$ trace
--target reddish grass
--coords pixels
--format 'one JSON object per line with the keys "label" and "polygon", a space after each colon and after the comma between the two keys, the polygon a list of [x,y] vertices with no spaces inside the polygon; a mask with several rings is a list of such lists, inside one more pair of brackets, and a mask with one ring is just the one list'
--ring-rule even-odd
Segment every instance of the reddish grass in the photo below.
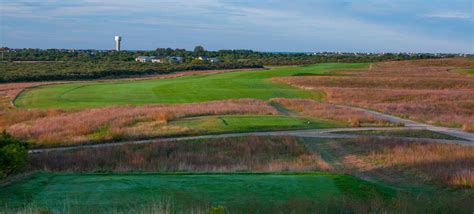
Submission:
{"label": "reddish grass", "polygon": [[463,130],[469,132],[474,132],[474,124],[463,124],[462,129]]}
{"label": "reddish grass", "polygon": [[391,114],[398,115],[428,123],[460,127],[464,125],[471,128],[474,124],[474,77],[449,70],[458,67],[474,66],[474,60],[464,59],[443,59],[441,60],[430,60],[389,62],[372,64],[368,70],[350,71],[342,72],[352,76],[316,76],[275,78],[275,80],[306,89],[315,90],[322,90],[327,94],[325,101],[331,103],[351,105],[372,109]]}
{"label": "reddish grass", "polygon": [[306,152],[304,146],[298,143],[297,139],[290,137],[276,137],[272,138],[256,137],[243,137],[241,138],[234,138],[199,140],[174,142],[160,142],[138,145],[128,145],[76,150],[75,151],[42,153],[32,155],[29,164],[29,170],[64,171],[181,171],[254,171],[320,170],[327,170],[331,167],[323,160],[319,156]]}
{"label": "reddish grass", "polygon": [[74,144],[92,141],[103,141],[121,139],[131,139],[144,138],[184,133],[188,130],[175,126],[165,126],[168,120],[191,116],[210,115],[233,114],[277,114],[277,111],[263,101],[251,99],[232,100],[190,104],[168,105],[126,106],[89,109],[69,112],[59,111],[24,111],[16,112],[10,115],[5,115],[3,120],[14,117],[15,119],[2,122],[7,123],[8,131],[14,136],[23,140],[34,140],[37,145],[60,144]]}
{"label": "reddish grass", "polygon": [[378,174],[383,173],[387,176],[398,177],[393,175],[402,174],[407,176],[407,172],[413,175],[418,179],[430,182],[436,182],[451,186],[467,188],[474,188],[474,147],[470,146],[431,143],[423,142],[407,142],[402,140],[388,139],[383,140],[371,138],[362,137],[355,140],[348,140],[342,143],[342,147],[346,149],[341,158],[346,166],[352,167],[359,171]]}
{"label": "reddish grass", "polygon": [[312,100],[304,99],[296,99],[276,98],[270,101],[275,102],[290,110],[295,111],[304,115],[309,116],[314,118],[332,120],[342,122],[350,125],[356,127],[363,125],[388,125],[390,122],[378,118],[370,114],[358,110],[337,106],[332,104],[317,102]]}

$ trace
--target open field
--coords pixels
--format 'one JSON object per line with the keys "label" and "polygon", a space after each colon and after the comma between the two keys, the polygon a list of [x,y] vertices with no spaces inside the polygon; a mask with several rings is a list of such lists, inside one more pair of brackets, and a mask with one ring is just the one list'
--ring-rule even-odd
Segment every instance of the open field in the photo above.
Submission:
{"label": "open field", "polygon": [[450,71],[455,68],[472,67],[474,60],[470,59],[446,59],[442,60],[434,60],[391,62],[372,64],[369,69],[363,69],[341,72],[347,76],[298,76],[275,78],[276,82],[283,82],[297,87],[326,93],[325,102],[357,106],[372,109],[390,114],[397,115],[427,123],[458,127],[466,126],[466,130],[473,126],[474,116],[474,76],[463,73]]}
{"label": "open field", "polygon": [[[40,170],[64,172],[65,171],[116,171],[120,172],[129,171],[177,171],[181,170],[207,172],[214,171],[218,172],[249,171],[304,171],[311,170],[336,172],[357,175],[362,174],[388,182],[405,181],[409,183],[432,182],[445,186],[472,188],[474,184],[472,171],[474,164],[474,147],[470,146],[431,143],[422,141],[406,141],[398,139],[379,139],[367,137],[363,137],[352,139],[338,139],[254,136],[256,137],[245,137],[209,139],[202,139],[183,141],[158,142],[145,144],[90,148],[82,148],[66,151],[55,151],[33,154],[28,169],[33,171]],[[399,174],[402,170],[406,174]]]}
{"label": "open field", "polygon": [[200,75],[158,80],[128,81],[119,81],[111,83],[76,83],[36,87],[21,93],[14,102],[16,106],[23,108],[79,108],[131,104],[170,103],[186,103],[241,98],[253,98],[265,100],[278,97],[320,99],[324,94],[317,92],[307,92],[282,84],[274,83],[266,79],[274,77],[296,75],[300,73],[323,74],[329,69],[365,68],[368,64],[334,64],[323,64],[312,66],[288,67],[252,72],[236,72],[213,75]]}
{"label": "open field", "polygon": [[[30,153],[23,176],[13,177],[0,184],[0,212],[29,211],[62,211],[79,210],[85,212],[144,210],[169,213],[178,212],[215,213],[247,210],[277,213],[347,212],[361,213],[395,211],[402,213],[424,212],[467,213],[474,211],[474,158],[473,135],[454,129],[436,127],[394,117],[390,114],[428,123],[472,129],[474,112],[474,79],[467,72],[474,62],[467,59],[445,59],[432,61],[391,62],[372,64],[326,64],[292,67],[275,67],[268,70],[185,74],[161,78],[86,82],[46,85],[39,83],[0,84],[0,130],[5,129],[17,139],[32,142],[33,149],[44,149],[37,153]],[[18,108],[8,106],[12,100]],[[462,141],[458,136],[468,136]]]}
{"label": "open field", "polygon": [[[468,213],[473,211],[473,186],[474,147],[464,146],[366,138],[340,140],[311,138],[275,137],[247,137],[177,142],[160,142],[149,144],[120,146],[34,154],[28,167],[29,171],[44,170],[50,173],[41,173],[17,180],[0,188],[0,201],[10,207],[25,207],[34,210],[84,209],[100,210],[105,208],[121,210],[136,209],[133,204],[139,199],[141,205],[167,203],[168,209],[207,209],[212,206],[223,205],[226,210],[238,210],[246,207],[250,210],[281,208],[295,211],[303,207],[310,209],[298,211],[304,213],[310,210],[342,208],[362,212],[377,209],[397,210],[404,212],[427,210],[460,213]],[[201,172],[205,174],[181,173],[138,173],[143,171],[152,172]],[[79,174],[73,172],[99,172],[111,173]],[[373,182],[363,181],[353,176],[360,176]],[[253,173],[258,171],[274,172],[269,174]],[[223,174],[211,174],[207,172],[228,172]],[[277,173],[283,171],[307,173]]]}

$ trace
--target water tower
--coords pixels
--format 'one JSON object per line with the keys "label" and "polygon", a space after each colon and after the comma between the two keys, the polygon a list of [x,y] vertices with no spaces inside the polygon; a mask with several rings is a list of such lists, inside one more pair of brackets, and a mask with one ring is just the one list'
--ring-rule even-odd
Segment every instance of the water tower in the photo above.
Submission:
{"label": "water tower", "polygon": [[121,36],[117,36],[119,35],[115,36],[115,49],[116,51],[120,51],[121,47],[121,40],[122,40]]}

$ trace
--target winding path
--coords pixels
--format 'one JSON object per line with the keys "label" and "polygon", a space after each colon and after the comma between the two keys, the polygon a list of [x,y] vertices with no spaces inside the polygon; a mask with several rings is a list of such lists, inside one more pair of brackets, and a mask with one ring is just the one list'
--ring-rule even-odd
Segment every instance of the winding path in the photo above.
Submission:
{"label": "winding path", "polygon": [[255,136],[287,136],[304,137],[327,138],[356,138],[361,136],[359,135],[343,134],[337,134],[334,132],[349,131],[380,130],[427,130],[441,133],[453,136],[465,140],[453,140],[424,138],[400,137],[372,136],[378,138],[395,138],[413,141],[420,140],[436,143],[458,144],[465,145],[474,146],[474,133],[469,133],[458,129],[434,126],[378,112],[361,108],[343,105],[335,105],[365,112],[373,115],[379,118],[395,123],[402,123],[406,125],[403,127],[377,127],[355,128],[343,128],[321,129],[311,129],[297,130],[279,131],[257,132],[237,133],[219,134],[181,137],[163,138],[158,138],[146,140],[127,141],[96,144],[90,144],[73,146],[37,149],[33,149],[29,150],[29,153],[35,153],[59,151],[64,151],[85,148],[96,148],[116,146],[131,144],[142,144],[158,142],[175,141],[203,139],[210,139],[234,137]]}
{"label": "winding path", "polygon": [[471,142],[471,144],[474,144],[474,133],[465,132],[459,129],[453,128],[442,127],[421,123],[414,121],[382,113],[375,111],[369,110],[362,108],[355,107],[343,105],[335,105],[361,111],[371,114],[379,118],[395,123],[404,123],[406,128],[413,129],[423,129],[427,130],[441,133],[445,134],[464,139]]}

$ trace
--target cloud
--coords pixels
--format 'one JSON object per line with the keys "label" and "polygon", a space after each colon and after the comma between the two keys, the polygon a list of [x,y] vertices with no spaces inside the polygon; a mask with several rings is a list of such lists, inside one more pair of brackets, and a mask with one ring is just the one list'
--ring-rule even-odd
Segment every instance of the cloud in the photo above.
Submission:
{"label": "cloud", "polygon": [[[72,0],[68,1],[52,0],[4,0],[0,6],[0,15],[7,20],[14,20],[15,24],[3,23],[12,30],[33,27],[41,20],[41,29],[37,28],[37,32],[61,30],[61,26],[68,26],[65,35],[71,34],[78,29],[97,34],[94,30],[134,32],[141,32],[148,35],[154,34],[161,35],[166,31],[172,32],[167,36],[179,34],[191,40],[204,40],[208,38],[210,44],[221,38],[233,37],[232,45],[237,46],[246,44],[247,40],[261,40],[269,37],[275,43],[266,45],[273,49],[294,44],[307,44],[299,47],[305,47],[329,44],[344,48],[368,46],[382,50],[386,47],[393,49],[419,47],[423,49],[436,48],[441,44],[445,47],[459,47],[465,44],[466,36],[451,33],[453,26],[437,25],[437,34],[431,34],[430,26],[422,25],[413,20],[422,17],[452,19],[463,26],[455,26],[458,32],[466,32],[464,19],[472,19],[472,14],[460,12],[464,8],[457,5],[447,7],[424,3],[408,4],[410,0],[366,0],[362,2],[352,3],[344,0],[338,1],[321,0],[317,1],[305,0],[297,0],[275,4],[275,0],[250,1],[246,0],[148,0],[116,0],[112,1],[102,0]],[[444,12],[431,12],[443,8]]]}
{"label": "cloud", "polygon": [[434,18],[455,19],[470,19],[471,17],[472,16],[468,13],[461,12],[457,11],[445,11],[443,12],[435,12],[428,14],[423,15],[423,17]]}

